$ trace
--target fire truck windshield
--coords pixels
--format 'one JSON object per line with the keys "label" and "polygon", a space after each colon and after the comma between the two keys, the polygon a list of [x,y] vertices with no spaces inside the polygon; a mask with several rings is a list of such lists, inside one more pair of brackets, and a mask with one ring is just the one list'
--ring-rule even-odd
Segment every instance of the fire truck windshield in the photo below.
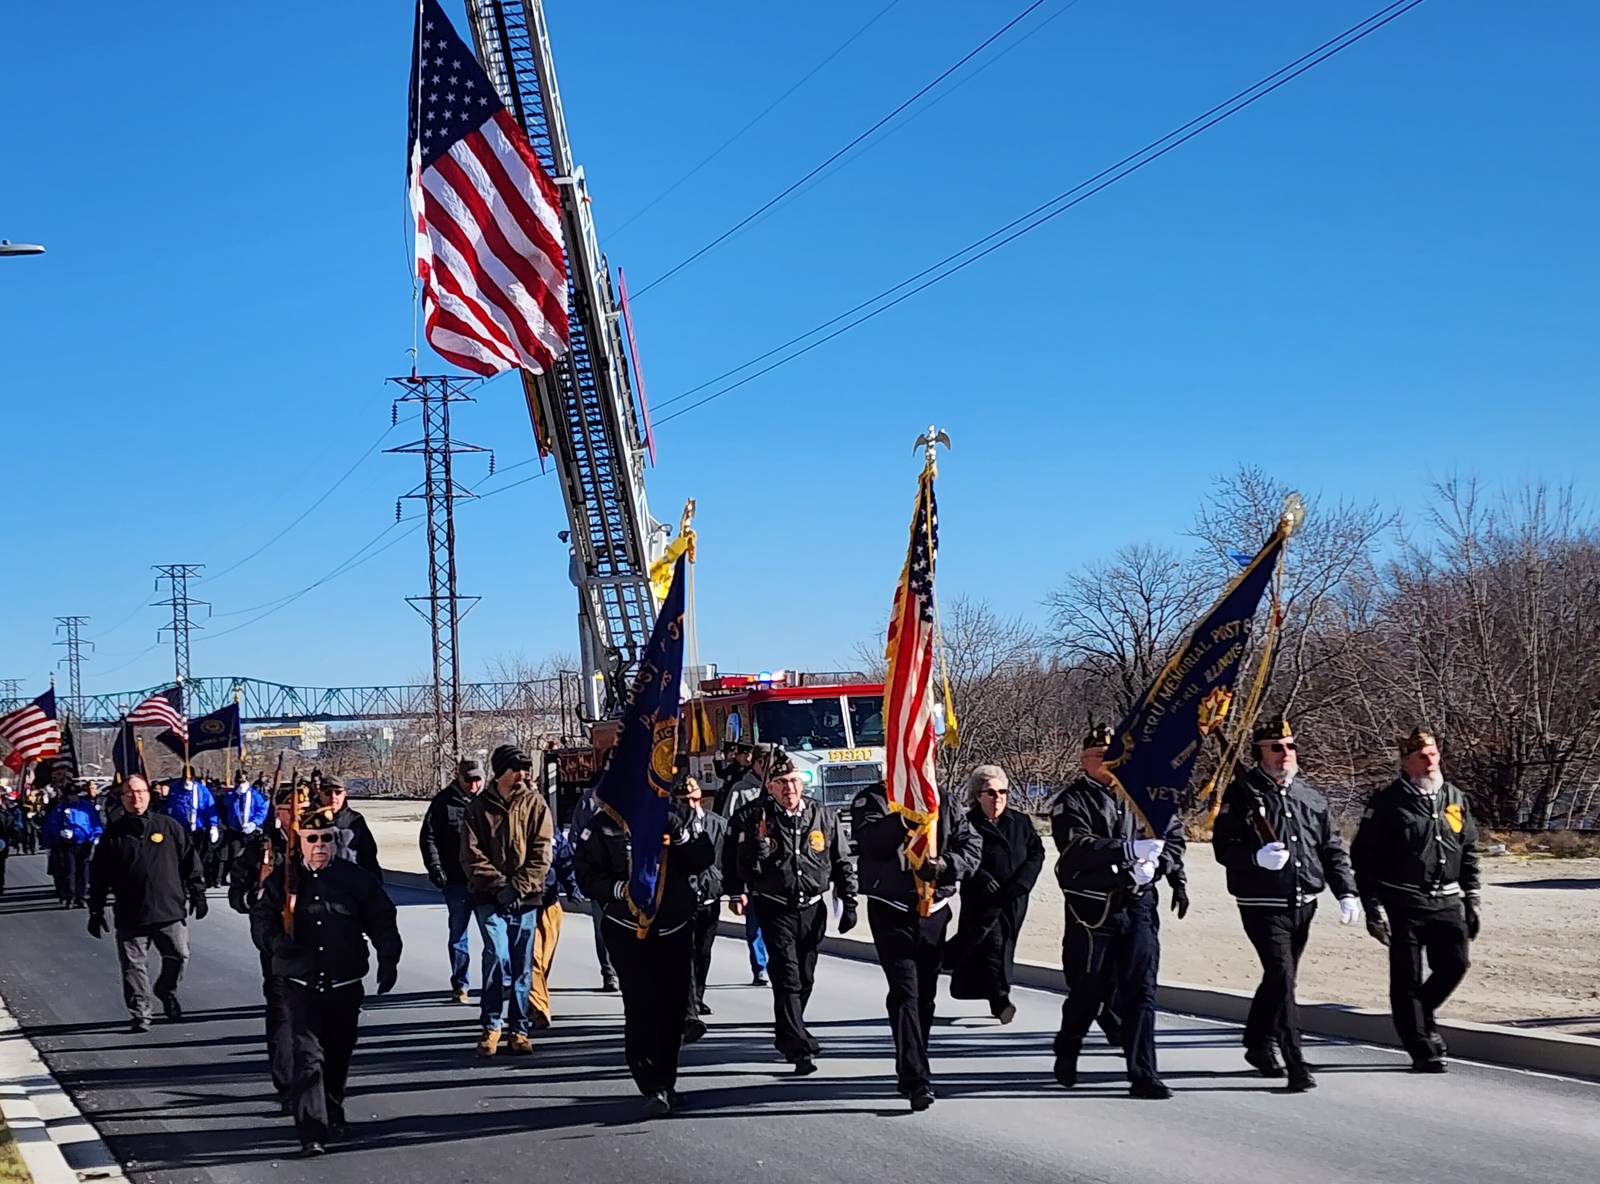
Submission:
{"label": "fire truck windshield", "polygon": [[883,700],[880,695],[852,695],[847,698],[854,746],[869,747],[881,746],[886,742],[882,712]]}
{"label": "fire truck windshield", "polygon": [[777,744],[793,750],[844,748],[848,743],[840,699],[836,695],[827,698],[778,700],[757,703],[754,708],[756,738],[761,742]]}

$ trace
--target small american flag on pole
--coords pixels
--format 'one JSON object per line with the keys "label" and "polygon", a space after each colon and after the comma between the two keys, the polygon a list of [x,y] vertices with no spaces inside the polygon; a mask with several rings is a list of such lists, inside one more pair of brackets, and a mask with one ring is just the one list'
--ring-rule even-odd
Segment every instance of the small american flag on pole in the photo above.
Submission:
{"label": "small american flag on pole", "polygon": [[471,372],[487,376],[515,368],[541,374],[568,349],[568,287],[559,191],[543,169],[522,128],[500,100],[486,74],[450,24],[437,0],[421,0],[418,9],[411,79],[409,173],[418,273],[423,288],[426,337],[439,355]]}
{"label": "small american flag on pole", "polygon": [[153,694],[131,710],[124,719],[127,724],[135,726],[157,726],[171,729],[186,743],[188,738],[188,723],[181,709],[181,688],[175,685]]}
{"label": "small american flag on pole", "polygon": [[935,657],[934,576],[938,542],[938,522],[934,483],[936,472],[931,443],[918,486],[906,560],[895,594],[887,638],[887,672],[884,695],[884,716],[886,723],[886,787],[889,807],[918,825],[905,849],[907,863],[915,869],[935,851],[940,795],[936,784]]}
{"label": "small american flag on pole", "polygon": [[56,755],[61,749],[61,732],[57,718],[55,694],[53,688],[25,705],[0,717],[0,739],[11,745],[11,752],[5,757],[5,765],[18,771],[27,762],[37,762]]}

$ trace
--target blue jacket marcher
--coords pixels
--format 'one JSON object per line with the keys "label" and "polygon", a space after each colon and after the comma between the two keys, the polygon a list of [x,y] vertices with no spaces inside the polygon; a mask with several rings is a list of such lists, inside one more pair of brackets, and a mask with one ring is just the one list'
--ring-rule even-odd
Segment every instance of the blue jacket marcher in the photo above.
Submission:
{"label": "blue jacket marcher", "polygon": [[577,882],[573,848],[566,833],[558,828],[554,832],[551,867],[546,879],[541,906],[546,907],[559,902],[561,896],[566,896],[568,900],[583,900]]}
{"label": "blue jacket marcher", "polygon": [[165,804],[164,812],[181,823],[190,832],[206,830],[220,825],[216,804],[211,792],[203,780],[186,781],[175,777],[170,783],[170,792]]}
{"label": "blue jacket marcher", "polygon": [[[48,848],[67,845],[80,845],[97,841],[104,830],[98,811],[92,806],[79,801],[57,803],[49,812],[42,827],[41,842]],[[70,837],[64,836],[62,832],[71,830]]]}
{"label": "blue jacket marcher", "polygon": [[245,791],[229,790],[222,795],[221,815],[225,829],[244,833],[248,826],[254,831],[262,828],[269,814],[269,806],[265,795],[253,787],[246,787]]}

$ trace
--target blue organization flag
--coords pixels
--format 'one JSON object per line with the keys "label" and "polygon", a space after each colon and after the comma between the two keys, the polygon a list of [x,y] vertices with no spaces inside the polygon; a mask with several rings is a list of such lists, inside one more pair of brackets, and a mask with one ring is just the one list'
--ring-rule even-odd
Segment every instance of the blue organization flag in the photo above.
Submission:
{"label": "blue organization flag", "polygon": [[681,678],[683,672],[686,557],[680,555],[637,676],[624,707],[620,736],[595,792],[598,802],[629,833],[631,850],[628,901],[642,936],[653,921],[659,904],[673,781],[676,767]]}
{"label": "blue organization flag", "polygon": [[1204,739],[1223,724],[1232,705],[1233,691],[1261,598],[1273,575],[1292,524],[1281,525],[1199,623],[1120,726],[1106,754],[1106,767],[1154,837],[1162,837],[1185,801],[1196,760]]}
{"label": "blue organization flag", "polygon": [[[187,753],[192,756],[204,752],[233,748],[237,750],[242,742],[240,708],[236,702],[208,714],[190,719],[188,725]],[[185,740],[180,734],[170,729],[158,735],[156,739],[181,757],[185,751]]]}
{"label": "blue organization flag", "polygon": [[140,756],[137,749],[134,727],[124,722],[119,724],[112,748],[113,766],[119,780],[127,780],[131,775],[142,774]]}

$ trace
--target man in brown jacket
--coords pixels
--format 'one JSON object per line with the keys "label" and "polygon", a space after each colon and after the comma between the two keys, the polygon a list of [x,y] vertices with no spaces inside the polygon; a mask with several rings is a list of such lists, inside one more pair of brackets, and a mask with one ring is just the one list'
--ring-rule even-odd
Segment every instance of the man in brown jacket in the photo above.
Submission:
{"label": "man in brown jacket", "polygon": [[466,875],[469,898],[483,941],[482,1034],[477,1046],[479,1057],[496,1054],[505,1030],[509,1028],[508,1053],[522,1056],[532,1051],[528,1005],[538,912],[552,858],[553,818],[544,798],[528,778],[534,762],[514,745],[500,745],[491,755],[492,786],[474,798],[465,810],[460,833],[462,867]]}

